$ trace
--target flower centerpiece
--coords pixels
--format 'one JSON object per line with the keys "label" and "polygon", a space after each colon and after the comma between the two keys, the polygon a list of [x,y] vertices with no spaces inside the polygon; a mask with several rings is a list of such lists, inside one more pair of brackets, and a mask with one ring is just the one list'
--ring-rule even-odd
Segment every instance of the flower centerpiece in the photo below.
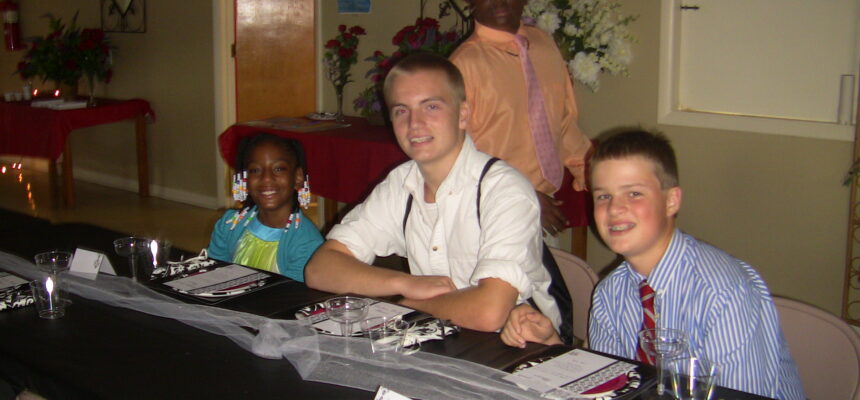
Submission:
{"label": "flower centerpiece", "polygon": [[[68,87],[76,87],[81,77],[87,77],[91,102],[93,98],[95,80],[109,82],[112,77],[111,47],[108,38],[101,29],[81,29],[76,24],[77,14],[69,26],[64,25],[60,19],[49,16],[51,32],[45,38],[35,38],[30,49],[19,63],[17,70],[22,79],[27,80],[33,77],[40,77],[43,82],[49,80]],[[77,93],[67,93],[74,90],[66,89],[65,94],[73,96]]]}
{"label": "flower centerpiece", "polygon": [[392,37],[392,44],[398,47],[389,57],[377,49],[371,57],[364,59],[373,63],[373,67],[366,73],[366,77],[370,79],[371,84],[360,93],[353,103],[354,109],[363,116],[369,119],[385,113],[384,99],[382,93],[382,86],[385,77],[394,64],[402,58],[411,53],[421,51],[433,52],[446,57],[454,50],[459,43],[462,36],[455,28],[445,32],[440,31],[439,21],[432,18],[418,18],[414,25],[405,26]]}
{"label": "flower centerpiece", "polygon": [[343,92],[345,85],[352,81],[350,78],[350,70],[351,66],[357,63],[357,49],[359,42],[358,36],[365,35],[365,30],[361,27],[356,25],[349,28],[344,25],[339,25],[338,29],[339,33],[335,38],[328,41],[325,46],[324,62],[327,69],[327,76],[334,86],[337,97],[337,112],[336,117],[339,121],[343,119],[342,105],[343,97]]}
{"label": "flower centerpiece", "polygon": [[586,85],[595,93],[599,88],[599,72],[607,72],[614,75],[621,74],[626,76],[632,59],[631,42],[635,40],[628,30],[628,25],[635,20],[636,16],[621,16],[616,12],[620,5],[616,0],[530,0],[524,10],[524,16],[543,30],[553,36],[564,58],[568,63],[568,69],[573,78]]}

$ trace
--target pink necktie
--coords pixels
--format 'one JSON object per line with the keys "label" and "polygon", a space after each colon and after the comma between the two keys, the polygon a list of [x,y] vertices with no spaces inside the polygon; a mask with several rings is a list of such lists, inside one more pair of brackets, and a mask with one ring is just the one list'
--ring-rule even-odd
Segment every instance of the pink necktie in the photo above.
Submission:
{"label": "pink necktie", "polygon": [[[655,329],[656,326],[655,319],[654,299],[655,295],[653,288],[648,284],[646,280],[642,280],[639,285],[639,289],[643,310],[643,317],[642,330],[649,329]],[[645,351],[641,343],[637,347],[637,360],[653,365],[654,361],[648,352]]]}
{"label": "pink necktie", "polygon": [[557,188],[561,187],[563,172],[555,144],[552,138],[546,113],[544,100],[534,68],[529,58],[527,48],[527,39],[521,35],[515,35],[515,40],[519,49],[519,56],[526,82],[528,99],[529,125],[532,133],[535,146],[536,155],[543,175],[546,180]]}

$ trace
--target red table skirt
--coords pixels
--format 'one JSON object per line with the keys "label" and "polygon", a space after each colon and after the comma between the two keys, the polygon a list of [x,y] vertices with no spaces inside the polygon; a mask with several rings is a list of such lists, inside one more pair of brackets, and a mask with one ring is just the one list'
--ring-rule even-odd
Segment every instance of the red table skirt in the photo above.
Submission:
{"label": "red table skirt", "polygon": [[[311,189],[314,193],[324,197],[347,203],[356,203],[361,201],[370,193],[377,183],[381,182],[390,170],[408,159],[397,143],[393,132],[387,127],[370,125],[362,118],[346,118],[352,126],[312,132],[298,132],[275,128],[235,124],[219,136],[219,146],[222,157],[231,166],[235,164],[237,148],[241,139],[259,132],[265,132],[297,140],[302,143],[306,154]],[[562,207],[572,226],[583,226],[588,225],[590,194],[586,192],[576,192],[571,188],[572,176],[566,171],[564,188],[555,195],[565,203]]]}
{"label": "red table skirt", "polygon": [[56,110],[32,107],[26,102],[0,102],[0,154],[5,154],[47,158],[55,160],[63,153],[68,135],[72,130],[130,119],[140,115],[147,115],[154,118],[154,113],[147,101],[138,99],[124,101],[102,100],[99,106],[72,110]]}
{"label": "red table skirt", "polygon": [[358,203],[371,192],[374,186],[383,180],[390,170],[408,159],[397,144],[393,133],[387,127],[370,125],[362,118],[354,118],[346,117],[351,126],[312,132],[298,132],[274,128],[237,124],[232,126],[219,136],[219,146],[222,157],[231,167],[235,163],[237,148],[241,139],[259,132],[264,132],[297,140],[302,143],[305,150],[310,184],[312,192],[324,197],[347,203]]}

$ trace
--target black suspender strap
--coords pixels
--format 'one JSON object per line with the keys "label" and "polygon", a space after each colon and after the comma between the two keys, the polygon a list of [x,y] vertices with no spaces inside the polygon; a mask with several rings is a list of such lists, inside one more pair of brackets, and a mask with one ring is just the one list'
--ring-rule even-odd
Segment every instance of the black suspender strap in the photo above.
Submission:
{"label": "black suspender strap", "polygon": [[[481,215],[480,210],[481,188],[482,181],[489,170],[494,163],[499,160],[499,158],[493,157],[487,161],[483,168],[479,178],[477,190],[476,203],[477,217],[479,226],[480,228],[480,217]],[[408,198],[402,224],[402,230],[405,236],[405,231],[406,225],[411,211],[413,200],[413,196],[410,194]]]}
{"label": "black suspender strap", "polygon": [[[549,274],[551,279],[548,292],[555,300],[562,318],[562,322],[560,328],[560,336],[565,343],[570,344],[573,338],[572,329],[572,307],[571,298],[557,264],[545,242],[542,249],[542,264]],[[500,159],[493,157],[487,161],[482,170],[478,183],[476,201],[477,216],[479,227],[481,218],[480,206],[481,202],[481,188],[483,179],[494,163]],[[408,197],[402,225],[402,229],[405,237],[405,228],[411,211],[413,200],[411,193]],[[528,300],[538,309],[532,299]]]}
{"label": "black suspender strap", "polygon": [[481,184],[486,174],[495,162],[499,161],[499,158],[494,157],[488,160],[483,169],[479,178],[478,186],[477,190],[476,203],[477,217],[479,228],[481,225],[481,214],[480,210],[481,200]]}

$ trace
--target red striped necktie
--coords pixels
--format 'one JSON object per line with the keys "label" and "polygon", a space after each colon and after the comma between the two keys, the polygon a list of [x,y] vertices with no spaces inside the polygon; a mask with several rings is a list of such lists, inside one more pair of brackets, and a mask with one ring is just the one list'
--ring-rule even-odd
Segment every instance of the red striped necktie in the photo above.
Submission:
{"label": "red striped necktie", "polygon": [[[652,287],[648,284],[646,280],[642,280],[639,285],[640,297],[643,309],[643,315],[642,330],[651,329],[656,329],[656,318],[654,306],[655,293]],[[641,342],[637,347],[637,360],[653,365],[654,361],[653,356],[644,350]]]}
{"label": "red striped necktie", "polygon": [[561,187],[563,175],[563,169],[551,134],[543,95],[532,63],[528,55],[527,40],[523,35],[515,35],[515,41],[518,46],[521,65],[526,83],[528,99],[529,126],[532,133],[537,158],[543,177],[557,189]]}

